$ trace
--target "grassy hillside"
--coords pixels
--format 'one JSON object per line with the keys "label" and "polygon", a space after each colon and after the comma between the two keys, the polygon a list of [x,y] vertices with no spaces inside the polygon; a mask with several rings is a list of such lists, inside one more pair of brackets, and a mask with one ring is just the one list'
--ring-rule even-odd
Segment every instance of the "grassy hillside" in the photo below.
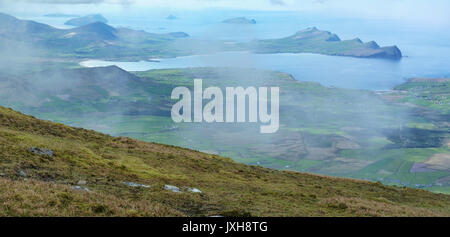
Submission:
{"label": "grassy hillside", "polygon": [[[316,83],[297,81],[289,75],[284,73],[251,69],[225,68],[201,68],[154,70],[132,74],[116,66],[98,68],[54,69],[17,76],[0,76],[0,104],[42,118],[74,126],[87,128],[116,136],[126,136],[145,141],[163,143],[198,150],[231,158],[242,163],[276,169],[289,170],[378,181],[387,184],[400,185],[446,193],[450,192],[450,166],[447,158],[450,153],[448,115],[440,112],[446,109],[445,101],[448,84],[437,82],[428,89],[420,90],[419,85],[411,84],[409,91],[399,90],[378,93],[367,91],[326,87]],[[186,86],[192,88],[193,78],[202,78],[204,86],[217,86],[221,88],[228,86],[280,86],[280,130],[274,134],[259,134],[259,124],[197,124],[189,123],[175,124],[170,117],[170,108],[175,101],[169,99],[173,87]],[[432,109],[414,104],[415,98],[422,98],[428,94],[438,99]],[[424,165],[428,169],[420,169]]]}
{"label": "grassy hillside", "polygon": [[394,97],[395,101],[400,102],[413,104],[420,107],[429,109],[444,116],[447,116],[447,119],[450,119],[450,79],[446,78],[437,79],[427,78],[416,78],[411,80],[401,85],[395,87],[397,98]]}
{"label": "grassy hillside", "polygon": [[[112,137],[95,132],[36,119],[0,106],[0,201],[2,205],[0,209],[0,216],[207,216],[214,215],[237,216],[421,216],[450,215],[450,196],[415,189],[383,186],[379,183],[321,176],[285,171],[279,171],[236,163],[230,159],[186,149],[170,146],[143,142],[123,137]],[[31,150],[32,147],[52,150],[47,155]],[[169,191],[165,185],[180,187],[180,192]],[[148,186],[134,187],[126,182]],[[192,192],[194,187],[202,192]]]}

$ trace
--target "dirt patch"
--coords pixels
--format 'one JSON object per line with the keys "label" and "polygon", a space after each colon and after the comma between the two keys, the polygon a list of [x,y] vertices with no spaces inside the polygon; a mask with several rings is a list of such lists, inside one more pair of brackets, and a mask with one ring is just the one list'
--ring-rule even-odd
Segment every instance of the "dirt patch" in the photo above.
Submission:
{"label": "dirt patch", "polygon": [[440,154],[435,154],[430,157],[427,161],[423,162],[418,162],[414,163],[410,170],[410,172],[425,172],[446,171],[450,171],[450,154],[444,153],[438,153]]}
{"label": "dirt patch", "polygon": [[343,138],[339,138],[335,140],[333,146],[337,149],[359,149],[362,147],[359,144],[349,139]]}
{"label": "dirt patch", "polygon": [[418,162],[417,162],[413,164],[409,172],[411,173],[430,172],[434,172],[437,171],[429,168],[428,169],[428,165],[424,163]]}
{"label": "dirt patch", "polygon": [[450,170],[450,154],[444,153],[440,153],[438,154],[432,155],[428,161],[427,161],[423,163],[427,165],[427,168],[443,171]]}

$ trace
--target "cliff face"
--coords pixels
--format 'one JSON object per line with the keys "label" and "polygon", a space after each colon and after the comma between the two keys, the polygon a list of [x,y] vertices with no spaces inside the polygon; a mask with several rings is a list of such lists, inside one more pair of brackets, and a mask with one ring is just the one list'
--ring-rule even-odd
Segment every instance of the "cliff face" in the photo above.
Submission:
{"label": "cliff face", "polygon": [[360,48],[352,49],[341,53],[337,53],[334,55],[343,56],[347,56],[365,58],[381,58],[397,60],[402,58],[402,54],[400,50],[399,50],[397,46],[389,46],[387,47],[380,47]]}

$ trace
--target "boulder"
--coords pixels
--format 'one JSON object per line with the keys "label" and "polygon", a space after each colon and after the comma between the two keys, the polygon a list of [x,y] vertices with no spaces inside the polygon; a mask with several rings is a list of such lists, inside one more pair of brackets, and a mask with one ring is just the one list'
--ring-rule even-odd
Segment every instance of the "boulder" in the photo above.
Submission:
{"label": "boulder", "polygon": [[54,155],[53,151],[49,149],[45,149],[41,148],[32,147],[28,150],[32,153],[39,155],[53,157]]}
{"label": "boulder", "polygon": [[121,182],[124,184],[131,187],[137,187],[150,188],[150,186],[148,185],[142,184],[131,182]]}
{"label": "boulder", "polygon": [[166,185],[163,187],[167,190],[177,193],[181,193],[181,191],[178,187],[171,185]]}

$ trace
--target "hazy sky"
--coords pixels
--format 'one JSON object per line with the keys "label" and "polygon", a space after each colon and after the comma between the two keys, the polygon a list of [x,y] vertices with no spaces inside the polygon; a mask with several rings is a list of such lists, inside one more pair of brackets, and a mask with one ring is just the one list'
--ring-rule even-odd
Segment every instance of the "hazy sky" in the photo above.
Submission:
{"label": "hazy sky", "polygon": [[[177,9],[198,9],[215,7],[216,8],[228,8],[254,10],[286,10],[318,12],[351,17],[368,18],[393,19],[399,19],[411,21],[415,21],[422,24],[433,24],[448,25],[450,21],[450,0],[18,0],[14,1],[10,0],[0,0],[0,11],[16,11],[26,9],[35,11],[60,12],[81,12],[84,10],[103,9],[100,11],[108,11],[124,9],[131,9],[142,6],[151,7],[163,7]],[[29,5],[25,8],[23,4]],[[52,6],[45,6],[48,4]]]}

